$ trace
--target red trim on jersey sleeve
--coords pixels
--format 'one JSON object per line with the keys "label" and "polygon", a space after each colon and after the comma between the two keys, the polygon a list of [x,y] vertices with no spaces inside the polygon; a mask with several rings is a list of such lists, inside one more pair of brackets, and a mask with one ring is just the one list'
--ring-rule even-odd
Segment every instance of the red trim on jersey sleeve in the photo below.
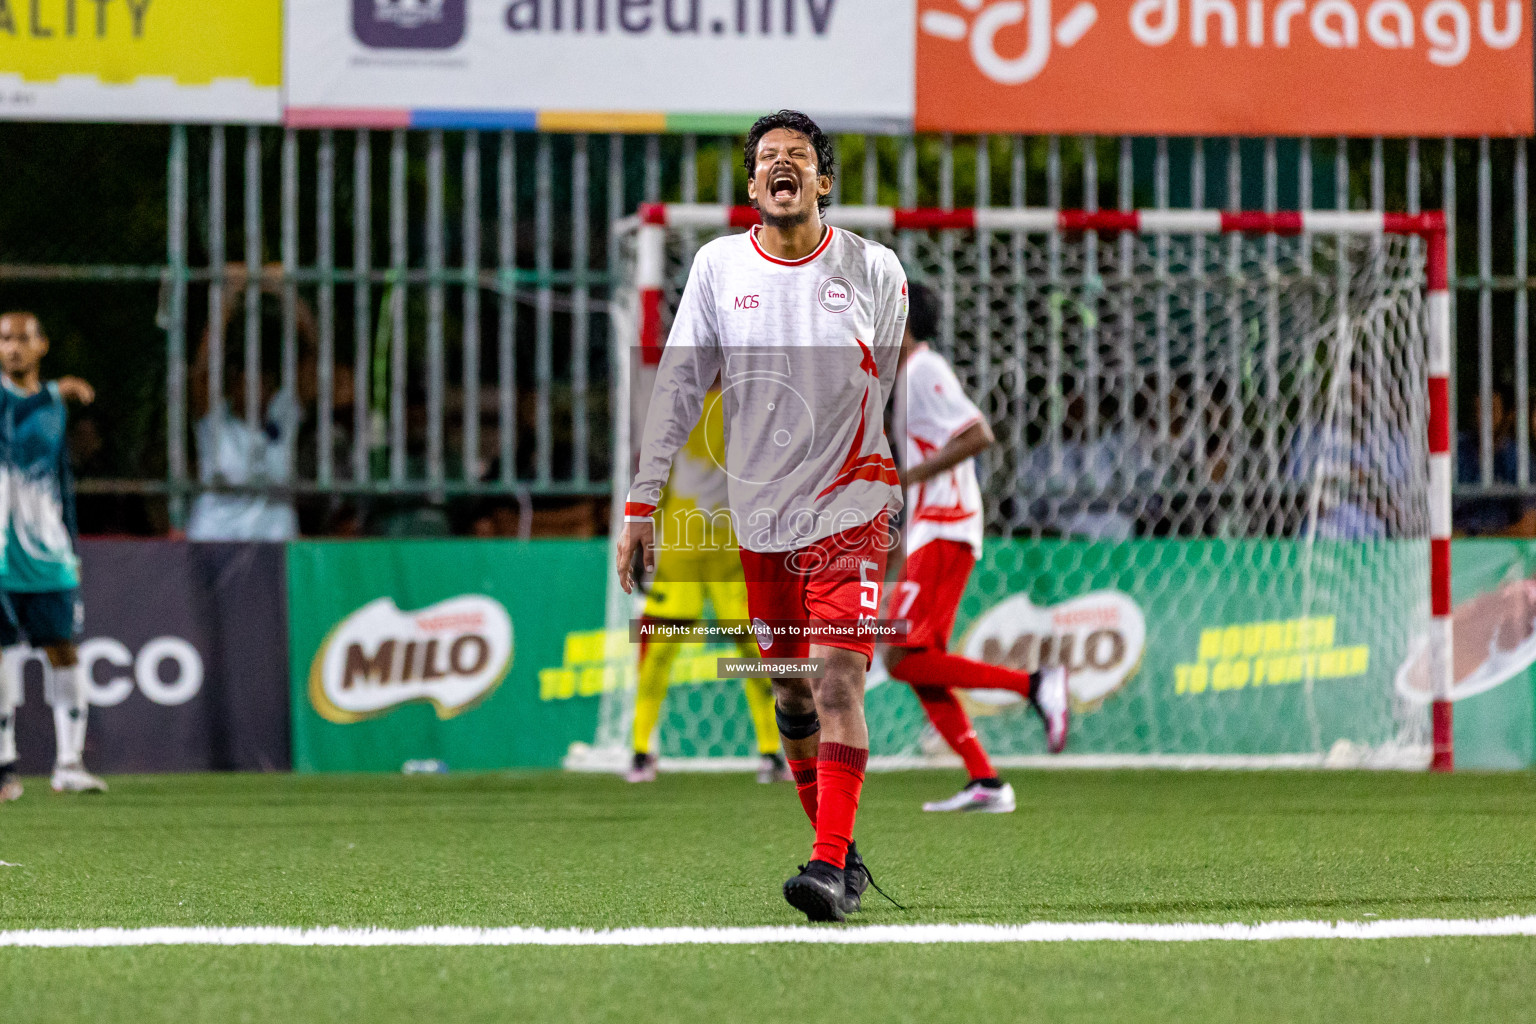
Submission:
{"label": "red trim on jersey sleeve", "polygon": [[836,229],[827,226],[823,239],[814,251],[805,257],[795,260],[787,260],[776,257],[768,253],[763,249],[758,240],[758,228],[755,227],[747,232],[753,248],[766,260],[776,265],[790,267],[799,266],[812,262],[826,250],[832,239]]}
{"label": "red trim on jersey sleeve", "polygon": [[657,506],[639,502],[626,502],[624,512],[626,516],[648,517],[654,514]]}

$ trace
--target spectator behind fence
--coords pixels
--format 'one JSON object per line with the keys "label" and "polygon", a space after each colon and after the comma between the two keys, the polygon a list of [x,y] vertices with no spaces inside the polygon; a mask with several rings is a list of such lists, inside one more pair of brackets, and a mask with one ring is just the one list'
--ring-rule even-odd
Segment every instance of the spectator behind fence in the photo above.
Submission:
{"label": "spectator behind fence", "polygon": [[1059,442],[1043,439],[1023,453],[1019,468],[1020,484],[1028,490],[1032,526],[1046,533],[1081,539],[1120,541],[1130,538],[1135,530],[1133,490],[1137,483],[1151,483],[1139,472],[1146,454],[1127,441],[1110,418],[1106,418],[1100,436],[1088,441],[1086,401],[1075,395],[1066,405]]}
{"label": "spectator behind fence", "polygon": [[[1413,443],[1386,414],[1372,414],[1383,408],[1378,396],[1371,396],[1372,387],[1381,387],[1358,368],[1350,373],[1347,409],[1323,408],[1324,423],[1304,425],[1296,434],[1290,452],[1289,478],[1302,487],[1308,506],[1316,493],[1316,537],[1334,540],[1374,540],[1400,535],[1399,520],[1412,506],[1408,489],[1413,477],[1415,450]],[[1304,531],[1312,523],[1304,521]]]}
{"label": "spectator behind fence", "polygon": [[[228,402],[221,402],[197,422],[194,432],[200,482],[206,486],[287,486],[293,477],[288,445],[295,436],[300,418],[298,404],[291,391],[280,389],[266,401],[262,422],[255,427],[230,413]],[[266,494],[205,491],[194,501],[187,533],[191,540],[286,540],[297,536],[297,517],[291,501]]]}
{"label": "spectator behind fence", "polygon": [[[303,416],[301,399],[310,397],[277,386],[277,374],[259,371],[259,419],[254,423],[231,412],[235,403],[244,404],[248,381],[246,368],[238,367],[228,388],[210,388],[209,371],[212,352],[209,334],[206,329],[191,371],[192,400],[199,416],[193,431],[199,482],[212,489],[199,494],[193,504],[187,534],[190,540],[288,540],[298,535],[297,516],[290,496],[279,493],[294,483],[293,451]],[[296,322],[300,344],[301,390],[312,391],[317,334],[313,312],[301,298],[296,305]],[[244,268],[232,265],[226,286],[223,316],[225,336],[238,308],[244,305]],[[276,283],[263,276],[262,293],[276,295]],[[254,488],[249,491],[219,491],[219,487]]]}
{"label": "spectator behind fence", "polygon": [[[1501,534],[1515,526],[1522,516],[1523,504],[1520,499],[1509,497],[1478,497],[1459,501],[1455,505],[1455,527],[1458,532],[1473,535]],[[1501,387],[1493,391],[1488,413],[1491,427],[1494,484],[1512,484],[1516,481],[1517,447],[1515,436],[1516,421],[1508,388]],[[1474,398],[1472,428],[1458,431],[1456,454],[1456,483],[1464,485],[1481,484],[1481,426],[1484,416],[1481,394]]]}

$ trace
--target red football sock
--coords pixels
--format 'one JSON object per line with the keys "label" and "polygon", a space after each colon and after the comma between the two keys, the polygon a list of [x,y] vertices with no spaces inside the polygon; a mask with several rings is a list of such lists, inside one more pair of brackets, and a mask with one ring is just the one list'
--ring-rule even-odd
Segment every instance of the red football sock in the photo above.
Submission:
{"label": "red football sock", "polygon": [[1027,673],[964,658],[935,650],[922,650],[909,653],[890,670],[891,676],[915,686],[959,687],[970,689],[1002,689],[1015,691],[1027,698],[1032,691],[1031,676]]}
{"label": "red football sock", "polygon": [[817,794],[817,757],[801,759],[789,759],[787,763],[793,775],[799,799],[811,823],[815,827],[817,820],[818,799]]}
{"label": "red football sock", "polygon": [[822,741],[820,745],[817,768],[818,808],[816,823],[816,838],[811,859],[827,862],[841,869],[845,864],[847,850],[851,839],[869,752],[865,749]]}
{"label": "red football sock", "polygon": [[971,779],[995,778],[997,774],[979,741],[969,718],[959,700],[951,690],[937,687],[919,686],[913,688],[929,719],[946,742],[962,759]]}

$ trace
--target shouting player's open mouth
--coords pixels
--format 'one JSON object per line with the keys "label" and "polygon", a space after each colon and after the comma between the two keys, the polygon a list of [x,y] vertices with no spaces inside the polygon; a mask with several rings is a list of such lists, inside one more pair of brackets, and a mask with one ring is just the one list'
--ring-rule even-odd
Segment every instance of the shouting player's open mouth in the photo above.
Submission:
{"label": "shouting player's open mouth", "polygon": [[769,179],[770,195],[774,201],[782,205],[790,205],[798,196],[801,189],[801,183],[791,167],[775,167],[770,173]]}

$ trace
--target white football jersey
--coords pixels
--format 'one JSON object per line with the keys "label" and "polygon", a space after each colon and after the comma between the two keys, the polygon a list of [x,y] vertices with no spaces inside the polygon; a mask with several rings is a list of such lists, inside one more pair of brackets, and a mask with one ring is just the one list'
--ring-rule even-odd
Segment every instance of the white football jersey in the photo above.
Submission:
{"label": "white football jersey", "polygon": [[[954,372],[944,358],[924,344],[918,344],[904,364],[905,389],[897,396],[896,425],[906,427],[905,464],[908,470],[937,454],[951,439],[984,418],[980,410],[965,393]],[[982,500],[973,459],[967,459],[954,467],[908,489],[905,551],[909,556],[932,540],[947,539],[969,544],[978,560],[981,556],[983,529]]]}
{"label": "white football jersey", "polygon": [[883,428],[883,412],[893,386],[907,312],[906,277],[895,254],[881,245],[829,225],[819,247],[804,259],[789,261],[770,256],[758,243],[757,230],[717,238],[698,250],[664,349],[643,433],[638,470],[625,507],[627,516],[649,516],[654,509],[676,454],[699,419],[704,396],[718,375],[723,399],[715,408],[723,416],[730,504],[740,545],[756,552],[792,551],[865,523],[902,503],[894,462]]}

